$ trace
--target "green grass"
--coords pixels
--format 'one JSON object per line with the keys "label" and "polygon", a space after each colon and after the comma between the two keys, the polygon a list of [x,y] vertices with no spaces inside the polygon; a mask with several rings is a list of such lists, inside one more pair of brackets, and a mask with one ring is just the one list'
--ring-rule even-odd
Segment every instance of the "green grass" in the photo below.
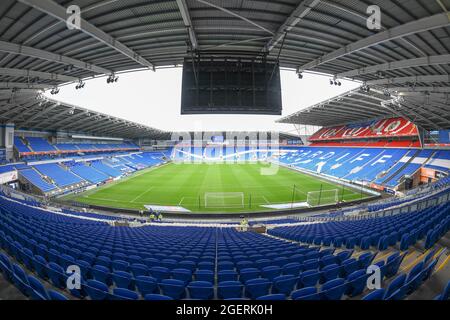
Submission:
{"label": "green grass", "polygon": [[[339,199],[346,201],[357,200],[368,195],[362,195],[359,191],[346,188],[325,181],[281,167],[280,167],[275,175],[261,175],[261,168],[269,166],[263,163],[251,164],[177,164],[171,163],[162,167],[150,169],[139,172],[128,178],[79,194],[67,196],[63,199],[89,204],[119,208],[136,209],[144,209],[144,205],[154,205],[181,206],[195,212],[233,212],[270,211],[260,205],[300,202],[306,201],[308,192],[313,191],[338,189],[339,193]],[[242,197],[236,197],[223,200],[209,198],[209,206],[205,208],[205,193],[218,193],[216,192],[243,193],[244,201],[244,206],[242,206]],[[323,199],[320,204],[324,204],[332,200]]]}

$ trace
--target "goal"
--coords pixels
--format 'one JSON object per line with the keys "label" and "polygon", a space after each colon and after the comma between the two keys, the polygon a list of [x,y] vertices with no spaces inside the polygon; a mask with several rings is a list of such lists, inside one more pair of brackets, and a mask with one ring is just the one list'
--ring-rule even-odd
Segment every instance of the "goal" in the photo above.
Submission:
{"label": "goal", "polygon": [[205,193],[204,198],[205,204],[205,208],[244,208],[244,193],[240,192],[221,192],[217,193]]}
{"label": "goal", "polygon": [[307,201],[308,205],[312,207],[316,206],[325,205],[335,204],[339,202],[339,194],[338,189],[332,189],[330,190],[315,191],[309,192],[307,194]]}

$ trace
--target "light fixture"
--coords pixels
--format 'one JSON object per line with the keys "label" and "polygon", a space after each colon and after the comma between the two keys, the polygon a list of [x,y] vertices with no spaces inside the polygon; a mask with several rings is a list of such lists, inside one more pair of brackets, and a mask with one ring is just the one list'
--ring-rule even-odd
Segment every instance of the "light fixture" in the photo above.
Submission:
{"label": "light fixture", "polygon": [[81,80],[80,80],[76,87],[76,91],[77,90],[84,88],[85,84],[85,82],[84,82]]}
{"label": "light fixture", "polygon": [[302,73],[298,73],[298,79],[301,79],[299,80],[303,79],[303,74]]}
{"label": "light fixture", "polygon": [[60,89],[58,87],[54,87],[51,91],[51,93],[50,91],[51,95],[57,95],[59,93]]}
{"label": "light fixture", "polygon": [[115,74],[111,74],[107,79],[107,83],[109,84],[111,83],[118,82],[119,77],[115,76]]}

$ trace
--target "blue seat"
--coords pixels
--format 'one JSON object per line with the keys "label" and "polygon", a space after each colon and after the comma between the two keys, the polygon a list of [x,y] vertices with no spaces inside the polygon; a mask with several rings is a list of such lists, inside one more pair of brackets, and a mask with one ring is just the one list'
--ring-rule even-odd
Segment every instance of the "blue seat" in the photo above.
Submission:
{"label": "blue seat", "polygon": [[130,266],[130,269],[133,274],[134,277],[143,276],[147,276],[149,272],[148,267],[144,264],[135,263]]}
{"label": "blue seat", "polygon": [[168,279],[170,276],[170,271],[168,268],[164,267],[152,267],[149,271],[151,276],[155,278],[159,282],[160,282],[164,279]]}
{"label": "blue seat", "polygon": [[366,270],[358,270],[350,274],[347,278],[347,290],[346,294],[349,296],[353,297],[362,294],[367,285],[368,273],[367,275]]}
{"label": "blue seat", "polygon": [[113,281],[118,288],[122,288],[132,290],[135,288],[134,281],[132,274],[124,271],[116,271],[112,273],[112,277]]}
{"label": "blue seat", "polygon": [[324,283],[331,280],[338,278],[341,271],[341,267],[339,265],[335,264],[331,264],[324,267],[321,271],[321,283]]}
{"label": "blue seat", "polygon": [[113,271],[123,271],[127,272],[129,268],[130,264],[126,261],[120,260],[113,260],[112,263],[112,267]]}
{"label": "blue seat", "polygon": [[413,267],[411,271],[409,273],[405,281],[404,288],[402,288],[402,292],[398,294],[398,299],[403,299],[405,295],[409,294],[416,290],[422,283],[424,276],[423,269],[424,271],[424,263],[425,262],[421,261]]}
{"label": "blue seat", "polygon": [[320,300],[320,296],[318,292],[317,291],[316,287],[306,287],[292,292],[291,296],[292,300]]}
{"label": "blue seat", "polygon": [[85,285],[84,288],[91,300],[105,300],[109,299],[109,290],[107,285],[103,282],[95,280],[88,280]]}
{"label": "blue seat", "polygon": [[30,292],[30,286],[26,272],[18,265],[13,263],[12,267],[13,275],[13,281],[16,286],[24,295],[28,296]]}
{"label": "blue seat", "polygon": [[111,285],[112,284],[112,280],[110,272],[108,268],[104,266],[100,265],[94,265],[91,269],[91,273],[94,279],[107,284],[107,285]]}
{"label": "blue seat", "polygon": [[282,275],[273,279],[273,287],[272,292],[275,293],[281,293],[287,296],[289,296],[294,289],[296,285],[298,278],[292,275]]}
{"label": "blue seat", "polygon": [[212,262],[207,261],[203,261],[198,263],[198,269],[201,270],[209,270],[214,271],[215,269],[215,264]]}
{"label": "blue seat", "polygon": [[285,275],[291,275],[298,276],[302,268],[302,266],[300,263],[296,262],[292,262],[287,264],[282,267],[282,273]]}
{"label": "blue seat", "polygon": [[[406,274],[402,274],[398,276],[389,284],[389,285],[386,291],[384,299],[387,300],[392,300],[396,298],[396,297],[400,295],[400,292],[396,292],[402,288],[405,283],[406,279]],[[393,294],[395,293],[396,295]]]}
{"label": "blue seat", "polygon": [[47,269],[47,262],[43,257],[39,255],[35,255],[32,260],[33,268],[38,275],[41,279],[46,279],[48,278]]}
{"label": "blue seat", "polygon": [[13,271],[12,266],[8,257],[2,253],[0,251],[0,270],[4,275],[4,276],[8,281],[12,282],[13,280]]}
{"label": "blue seat", "polygon": [[53,290],[49,290],[48,293],[50,300],[63,301],[65,301],[69,299],[64,295],[58,292]]}
{"label": "blue seat", "polygon": [[49,277],[51,281],[54,286],[60,289],[62,289],[66,288],[66,278],[65,273],[61,266],[55,263],[51,262],[48,265],[47,272]]}
{"label": "blue seat", "polygon": [[242,283],[246,283],[248,280],[258,278],[260,274],[260,273],[259,269],[255,268],[247,268],[240,270],[240,274],[239,279]]}
{"label": "blue seat", "polygon": [[220,273],[220,271],[229,270],[234,270],[235,267],[233,262],[229,261],[222,261],[217,264],[217,269]]}
{"label": "blue seat", "polygon": [[30,285],[30,295],[31,299],[36,300],[48,300],[50,299],[45,288],[41,282],[36,278],[32,276],[28,276],[28,281]]}
{"label": "blue seat", "polygon": [[254,279],[248,280],[245,284],[245,295],[250,298],[255,299],[259,297],[264,296],[269,294],[269,291],[272,285],[272,282],[267,279],[263,278],[256,278],[258,279]]}
{"label": "blue seat", "polygon": [[33,256],[33,252],[29,249],[27,248],[23,248],[20,253],[21,253],[21,259],[25,267],[29,270],[33,270],[32,260]]}
{"label": "blue seat", "polygon": [[281,268],[278,266],[266,266],[268,267],[264,267],[261,271],[261,276],[271,281],[275,278],[281,275]]}
{"label": "blue seat", "polygon": [[378,289],[374,291],[373,291],[362,298],[362,300],[383,300],[383,299],[385,295],[385,289],[381,288],[382,289]]}
{"label": "blue seat", "polygon": [[214,283],[214,272],[210,270],[197,270],[194,275],[196,281],[204,281],[212,283]]}
{"label": "blue seat", "polygon": [[346,292],[347,286],[344,279],[340,278],[336,279],[326,282],[321,288],[320,294],[322,299],[327,300],[341,300],[345,292]]}
{"label": "blue seat", "polygon": [[204,281],[193,281],[187,286],[189,294],[192,299],[209,300],[213,298],[214,296],[214,289],[212,283]]}
{"label": "blue seat", "polygon": [[148,301],[155,301],[170,300],[174,300],[174,299],[168,296],[157,294],[149,294],[145,295],[144,299]]}
{"label": "blue seat", "polygon": [[315,287],[319,281],[321,277],[321,272],[317,270],[308,270],[301,273],[299,279],[299,283],[301,287]]}
{"label": "blue seat", "polygon": [[238,281],[226,281],[218,283],[218,297],[221,299],[240,298],[242,297],[242,293],[243,285]]}
{"label": "blue seat", "polygon": [[367,269],[372,262],[375,257],[376,254],[373,254],[369,252],[361,254],[358,259],[359,267]]}
{"label": "blue seat", "polygon": [[342,266],[343,275],[347,276],[356,271],[359,269],[360,269],[360,265],[358,261],[354,258],[350,258],[342,262],[341,266]]}
{"label": "blue seat", "polygon": [[218,279],[218,282],[229,281],[237,281],[238,279],[238,274],[236,271],[232,270],[221,270],[223,271],[219,271],[217,275]]}
{"label": "blue seat", "polygon": [[113,294],[112,296],[114,300],[138,300],[139,298],[138,294],[134,291],[129,290],[124,288],[116,288],[113,290]]}
{"label": "blue seat", "polygon": [[135,279],[135,283],[137,288],[143,297],[144,296],[148,294],[151,294],[159,292],[158,284],[156,279],[152,277],[146,276],[137,276]]}
{"label": "blue seat", "polygon": [[65,272],[69,266],[77,265],[76,264],[76,259],[71,256],[67,254],[61,254],[59,258],[59,263]]}
{"label": "blue seat", "polygon": [[191,271],[187,269],[177,268],[178,269],[173,269],[171,273],[172,273],[172,277],[175,279],[183,281],[186,284],[192,281],[192,273]]}
{"label": "blue seat", "polygon": [[256,299],[257,300],[264,300],[273,301],[286,300],[286,296],[283,294],[272,294],[270,295],[262,296]]}
{"label": "blue seat", "polygon": [[110,258],[105,256],[101,256],[97,257],[95,264],[103,266],[109,269],[112,263]]}
{"label": "blue seat", "polygon": [[89,279],[91,276],[91,265],[87,262],[83,260],[77,260],[76,263],[77,266],[79,266],[81,274],[81,278],[84,280]]}
{"label": "blue seat", "polygon": [[309,260],[305,260],[303,264],[303,270],[306,271],[311,270],[315,270],[319,268],[320,264],[319,260],[317,259],[307,259]]}
{"label": "blue seat", "polygon": [[450,296],[450,281],[449,281],[444,289],[441,294],[437,295],[434,299],[435,300],[440,300],[442,301],[449,300]]}
{"label": "blue seat", "polygon": [[185,294],[185,285],[184,281],[173,279],[163,279],[160,283],[160,287],[163,294],[164,295],[168,296],[176,300],[178,300],[184,298]]}

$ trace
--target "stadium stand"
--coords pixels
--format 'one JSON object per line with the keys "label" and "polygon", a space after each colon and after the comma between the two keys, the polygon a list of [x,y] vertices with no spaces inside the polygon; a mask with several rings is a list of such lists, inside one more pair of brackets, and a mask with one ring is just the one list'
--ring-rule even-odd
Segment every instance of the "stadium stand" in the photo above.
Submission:
{"label": "stadium stand", "polygon": [[28,181],[44,192],[54,191],[57,187],[53,184],[46,181],[43,178],[36,170],[32,169],[27,169],[23,170],[20,170],[20,174],[25,177]]}
{"label": "stadium stand", "polygon": [[59,187],[66,187],[72,185],[79,184],[85,181],[83,180],[69,171],[62,168],[59,164],[55,163],[44,164],[34,165],[34,168],[42,174],[51,178],[55,183]]}
{"label": "stadium stand", "polygon": [[[51,299],[50,290],[66,298],[99,300],[128,298],[137,299],[159,299],[163,296],[173,299],[191,298],[210,299],[275,299],[267,295],[275,295],[281,299],[306,300],[339,300],[365,295],[366,268],[378,255],[370,250],[355,257],[354,245],[365,245],[348,238],[342,242],[348,249],[338,252],[332,247],[317,247],[316,235],[312,238],[315,245],[310,246],[306,240],[300,245],[292,242],[255,233],[241,233],[232,228],[161,226],[147,226],[139,228],[115,228],[106,223],[107,219],[99,215],[97,219],[89,220],[83,215],[76,217],[48,211],[30,204],[0,196],[0,246],[6,253],[0,253],[0,269],[5,278],[14,283],[23,294],[34,299]],[[430,248],[450,227],[449,203],[447,187],[443,203],[427,208],[428,212],[405,212],[389,217],[376,217],[356,222],[372,227],[383,226],[398,233],[402,241],[411,235],[410,246],[417,240],[425,237],[426,248]],[[434,249],[422,255],[409,269],[400,269],[406,253],[393,251],[383,259],[378,259],[376,264],[382,267],[383,280],[383,291],[376,291],[362,299],[373,299],[376,292],[378,299],[403,299],[414,292],[432,275],[441,254]],[[79,264],[82,268],[82,289],[65,289],[66,274],[63,269],[72,264]],[[318,226],[334,228],[333,235],[340,236],[333,222],[316,225],[273,229],[270,233],[285,236],[289,239],[298,229]],[[381,234],[379,242],[392,247],[397,236],[385,240]],[[421,225],[416,218],[420,215],[426,223]],[[424,229],[414,231],[416,224]],[[400,245],[400,250],[404,251],[408,247]],[[354,225],[355,232],[362,225]],[[153,247],[156,240],[159,248]],[[386,224],[386,219],[394,219]],[[438,196],[432,195],[430,201]]]}
{"label": "stadium stand", "polygon": [[102,172],[96,170],[90,166],[83,163],[77,162],[79,163],[68,164],[68,167],[69,165],[71,171],[77,175],[85,180],[95,184],[103,182],[109,179],[110,177]]}

